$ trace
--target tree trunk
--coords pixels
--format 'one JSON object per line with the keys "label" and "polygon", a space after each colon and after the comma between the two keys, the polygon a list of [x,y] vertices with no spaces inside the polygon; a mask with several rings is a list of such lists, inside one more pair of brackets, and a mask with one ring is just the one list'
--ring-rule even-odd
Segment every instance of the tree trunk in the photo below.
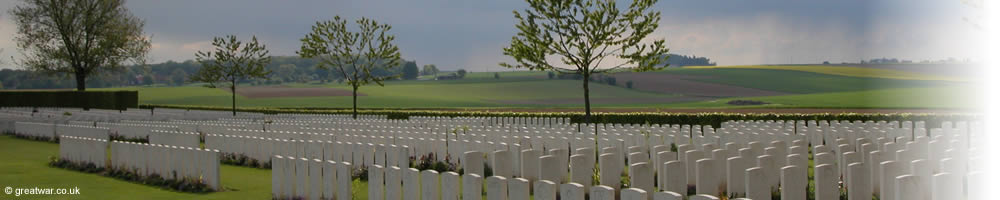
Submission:
{"label": "tree trunk", "polygon": [[[85,79],[86,81],[86,74],[82,72],[75,72],[75,77],[77,84],[77,91],[80,92],[85,92],[86,90]],[[88,111],[89,111],[89,107],[91,103],[89,100],[82,100],[86,102],[84,103],[83,104],[83,110]]]}
{"label": "tree trunk", "polygon": [[589,75],[586,71],[582,74],[583,76],[583,87],[584,91],[585,107],[585,116],[584,120],[588,125],[591,121],[590,122],[591,112],[591,108],[589,96]]}
{"label": "tree trunk", "polygon": [[231,87],[232,95],[232,113],[235,118],[236,114],[236,81],[234,80],[233,79]]}
{"label": "tree trunk", "polygon": [[356,86],[353,86],[353,113],[352,115],[353,119],[357,119],[357,113],[358,115],[357,108],[357,94],[358,86],[354,85]]}
{"label": "tree trunk", "polygon": [[77,72],[76,71],[75,76],[77,87],[77,91],[78,91],[82,92],[86,90],[85,79],[86,81],[86,74],[82,72]]}

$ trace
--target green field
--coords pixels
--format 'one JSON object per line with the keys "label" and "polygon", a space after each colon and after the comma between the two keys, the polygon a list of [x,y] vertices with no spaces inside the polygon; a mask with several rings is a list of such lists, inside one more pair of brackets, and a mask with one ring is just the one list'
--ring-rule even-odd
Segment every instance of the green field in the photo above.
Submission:
{"label": "green field", "polygon": [[698,78],[697,81],[746,87],[765,90],[800,94],[855,91],[874,90],[893,88],[924,87],[935,87],[961,85],[965,83],[947,81],[927,80],[914,80],[866,77],[843,76],[794,70],[734,68],[672,68],[658,73],[685,75],[704,76],[708,78]]}
{"label": "green field", "polygon": [[[960,98],[966,96],[971,95],[971,91],[963,91],[963,88],[951,87],[933,87],[929,88],[904,88],[847,92],[842,92],[811,94],[792,95],[757,97],[729,98],[701,102],[683,103],[669,105],[676,108],[723,108],[746,107],[775,108],[888,108],[929,108],[952,109],[968,109],[980,104],[976,98]],[[773,104],[758,106],[733,106],[725,103],[734,99],[755,100],[767,102]]]}
{"label": "green field", "polygon": [[819,66],[815,65],[811,66],[783,65],[751,65],[747,66],[697,66],[685,67],[691,69],[758,69],[785,70],[800,71],[835,75],[856,77],[879,78],[884,78],[910,80],[935,80],[958,81],[966,81],[959,78],[924,74],[899,70],[860,67],[844,66]]}
{"label": "green field", "polygon": [[[973,99],[975,93],[970,91],[975,83],[964,81],[950,81],[954,78],[919,74],[907,71],[850,67],[808,66],[737,66],[733,67],[713,67],[671,68],[663,71],[646,73],[670,75],[685,75],[684,80],[777,92],[788,95],[756,97],[736,97],[720,99],[710,99],[675,93],[661,93],[625,88],[622,80],[615,86],[597,83],[591,83],[591,96],[593,106],[601,108],[721,108],[744,107],[725,104],[730,99],[748,99],[765,101],[773,104],[759,107],[806,108],[938,108],[942,109],[973,108],[978,105],[963,99]],[[386,81],[384,88],[374,84],[361,87],[359,92],[368,95],[358,97],[359,108],[574,108],[583,106],[581,80],[552,80],[547,78],[547,72],[517,71],[513,72],[499,72],[500,79],[494,78],[494,72],[469,72],[464,80],[434,80]],[[101,88],[94,90],[139,90],[141,104],[217,106],[230,106],[230,93],[222,90],[191,85],[182,87],[147,87]],[[237,104],[241,107],[281,107],[286,108],[305,107],[350,108],[351,96],[247,98],[238,95]],[[286,83],[285,87],[326,87],[350,90],[346,85],[334,83],[319,84],[315,83]],[[656,87],[674,87],[669,84]],[[240,85],[245,88],[251,85]]]}

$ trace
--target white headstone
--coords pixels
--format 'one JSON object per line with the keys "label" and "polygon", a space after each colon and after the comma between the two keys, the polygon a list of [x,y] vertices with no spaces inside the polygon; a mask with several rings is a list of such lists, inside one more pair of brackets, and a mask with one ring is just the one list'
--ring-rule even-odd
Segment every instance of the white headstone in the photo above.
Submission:
{"label": "white headstone", "polygon": [[[460,174],[453,172],[445,172],[441,174],[441,200],[459,200],[460,196],[458,189],[461,185],[460,184]],[[394,200],[399,198],[395,198]],[[387,195],[388,197],[388,190]]]}
{"label": "white headstone", "polygon": [[622,190],[621,195],[621,200],[646,200],[651,199],[651,197],[647,195],[647,192],[641,189],[635,188],[630,188]]}
{"label": "white headstone", "polygon": [[911,175],[904,175],[896,177],[896,192],[895,196],[897,200],[928,200],[932,197],[926,196],[919,190],[923,188],[921,185],[922,177]]}
{"label": "white headstone", "polygon": [[872,196],[872,190],[869,172],[868,173],[869,168],[863,163],[852,163],[848,165],[848,174],[850,177],[847,184],[849,194],[849,200],[870,200]]}
{"label": "white headstone", "polygon": [[[652,167],[648,163],[642,162],[640,163],[636,163],[631,165],[629,171],[630,180],[631,188],[635,188],[640,189],[644,191],[655,191],[654,179],[654,175],[652,171]],[[651,196],[648,196],[648,199],[651,199]]]}
{"label": "white headstone", "polygon": [[[385,172],[385,195],[386,199],[390,199],[395,200],[402,198],[402,171],[404,170],[396,166],[390,166]],[[447,182],[443,182],[443,187],[446,187]],[[449,188],[458,188],[457,184],[456,186]],[[447,177],[447,175],[444,176]]]}
{"label": "white headstone", "polygon": [[963,191],[962,177],[958,176],[948,173],[940,173],[934,175],[931,187],[933,196],[932,200],[962,199],[960,197],[964,196]]}
{"label": "white headstone", "polygon": [[482,176],[484,171],[483,170],[483,153],[476,151],[469,151],[464,153],[464,156],[462,161],[464,173],[469,174],[467,173],[476,174]]}
{"label": "white headstone", "polygon": [[535,200],[556,200],[558,191],[558,185],[553,182],[545,180],[541,180],[535,182],[533,186],[533,192],[534,190],[533,196]]}
{"label": "white headstone", "polygon": [[585,196],[582,185],[575,183],[568,183],[560,185],[559,191],[560,190],[559,194],[561,200],[584,200]]}
{"label": "white headstone", "polygon": [[783,167],[781,171],[781,196],[782,200],[806,200],[807,191],[808,187],[808,183],[806,167],[801,167],[793,165]]}
{"label": "white headstone", "polygon": [[439,190],[440,182],[439,173],[434,170],[425,170],[421,172],[420,179],[420,191],[422,199],[440,199]]}
{"label": "white headstone", "polygon": [[591,200],[616,200],[615,195],[616,193],[614,189],[610,187],[602,185],[599,185],[592,187],[589,194]]}
{"label": "white headstone", "polygon": [[584,188],[584,192],[589,192],[588,190],[592,184],[593,168],[593,163],[589,163],[588,164],[589,160],[586,156],[579,154],[570,157],[570,175],[571,173],[570,181],[581,184]]}
{"label": "white headstone", "polygon": [[529,199],[531,186],[529,181],[527,179],[519,178],[516,178],[507,180],[508,184],[508,199]]}
{"label": "white headstone", "polygon": [[727,182],[726,181],[727,191],[729,196],[741,196],[745,194],[746,187],[744,178],[745,178],[746,169],[750,167],[750,163],[747,162],[745,158],[741,157],[732,157],[727,160],[727,165],[728,169],[726,170]]}
{"label": "white headstone", "polygon": [[766,182],[760,180],[768,180],[765,170],[760,167],[754,167],[746,170],[746,179],[747,193],[746,197],[750,199],[771,199],[771,191],[770,184]]}
{"label": "white headstone", "polygon": [[653,199],[656,200],[683,200],[684,196],[675,192],[667,191],[661,191],[663,192],[658,192],[653,194]]}
{"label": "white headstone", "polygon": [[821,164],[814,167],[815,190],[815,200],[839,200],[839,178],[838,173],[836,169],[836,165],[832,164]]}
{"label": "white headstone", "polygon": [[520,158],[521,158],[520,166],[521,170],[521,177],[527,179],[532,182],[538,180],[539,174],[538,175],[539,169],[538,170],[539,164],[540,151],[532,149],[528,149],[526,150],[522,150]]}
{"label": "white headstone", "polygon": [[690,200],[718,200],[720,199],[714,196],[704,194],[700,194],[698,195],[692,196],[691,195]]}
{"label": "white headstone", "polygon": [[540,157],[539,168],[538,166],[539,172],[539,180],[548,180],[554,182],[561,182],[561,178],[558,166],[559,165],[559,161],[557,156],[549,155],[544,156]]}
{"label": "white headstone", "polygon": [[[322,172],[323,163],[318,159],[313,159],[308,161],[309,175],[308,173],[309,185],[309,199],[321,199],[321,197],[325,188],[323,185],[323,179]],[[369,177],[373,176],[373,172],[380,172],[380,170],[374,169],[369,169]],[[377,184],[369,184],[374,185],[381,187],[382,184],[375,183]],[[377,182],[372,180],[371,182]]]}
{"label": "white headstone", "polygon": [[719,194],[722,192],[719,188],[720,184],[718,182],[720,174],[718,172],[717,168],[716,161],[712,159],[701,159],[697,161],[696,174],[696,194]]}
{"label": "white headstone", "polygon": [[414,168],[407,168],[403,170],[403,180],[402,184],[403,188],[403,199],[418,199],[420,196],[420,171]]}
{"label": "white headstone", "polygon": [[507,200],[507,179],[503,177],[499,176],[492,176],[487,178],[487,186],[486,184],[487,192],[487,200]]}
{"label": "white headstone", "polygon": [[599,159],[600,170],[599,173],[601,178],[600,183],[602,185],[608,186],[617,190],[621,188],[621,181],[619,177],[621,176],[622,166],[621,168],[622,163],[617,161],[618,159],[616,154],[611,153],[600,154]]}
{"label": "white headstone", "polygon": [[663,166],[665,174],[663,175],[665,179],[665,187],[661,188],[662,190],[667,191],[674,192],[680,194],[687,194],[687,186],[686,175],[683,173],[686,173],[685,166],[682,161],[667,161]]}
{"label": "white headstone", "polygon": [[483,179],[477,174],[463,174],[462,177],[462,200],[481,200],[482,198]]}
{"label": "white headstone", "polygon": [[508,177],[514,177],[513,170],[513,158],[510,152],[506,150],[493,151],[494,156],[492,158],[493,175],[497,176]]}
{"label": "white headstone", "polygon": [[352,183],[352,178],[351,174],[352,164],[348,162],[339,162],[337,166],[337,183],[338,189],[337,194],[337,199],[352,199],[351,187]]}

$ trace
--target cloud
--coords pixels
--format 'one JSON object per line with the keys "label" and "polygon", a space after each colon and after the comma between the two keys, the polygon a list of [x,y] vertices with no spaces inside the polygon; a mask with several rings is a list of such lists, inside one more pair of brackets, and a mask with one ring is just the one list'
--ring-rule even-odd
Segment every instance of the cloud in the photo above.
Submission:
{"label": "cloud", "polygon": [[[703,56],[727,65],[782,63],[816,63],[828,60],[833,62],[844,61],[855,62],[860,59],[878,57],[896,57],[904,59],[937,59],[951,57],[962,58],[977,54],[967,46],[976,44],[977,36],[960,20],[966,11],[960,1],[920,0],[888,0],[880,1],[858,0],[817,1],[783,0],[728,1],[718,0],[662,0],[653,8],[663,14],[660,28],[655,36],[665,38],[672,53]],[[404,0],[348,1],[307,0],[291,2],[264,0],[174,0],[170,1],[128,1],[127,6],[137,16],[146,20],[145,32],[155,36],[152,41],[157,45],[151,53],[153,62],[193,59],[196,51],[206,49],[205,42],[213,37],[234,34],[242,38],[255,34],[271,51],[272,55],[293,55],[299,47],[299,41],[316,21],[332,19],[335,14],[350,19],[366,17],[391,25],[404,58],[423,64],[435,64],[444,70],[464,68],[476,71],[501,70],[496,63],[511,60],[500,52],[516,32],[512,11],[527,8],[524,1],[477,1],[443,0],[413,1]],[[12,20],[0,16],[0,45],[3,57],[16,56]],[[14,1],[3,1],[0,7],[12,7]],[[627,6],[623,0],[618,6]]]}

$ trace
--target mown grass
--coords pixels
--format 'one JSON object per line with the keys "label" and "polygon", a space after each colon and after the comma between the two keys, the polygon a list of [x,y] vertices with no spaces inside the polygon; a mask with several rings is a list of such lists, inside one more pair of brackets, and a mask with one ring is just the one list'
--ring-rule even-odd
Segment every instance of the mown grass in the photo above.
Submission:
{"label": "mown grass", "polygon": [[[666,107],[681,108],[928,108],[951,109],[963,109],[976,108],[982,105],[976,93],[968,88],[956,87],[930,87],[928,88],[900,88],[862,91],[791,95],[756,97],[750,97],[728,98],[699,102],[671,104]],[[737,106],[726,104],[731,100],[738,99],[763,101],[772,104],[756,106]]]}
{"label": "mown grass", "polygon": [[862,77],[844,76],[804,71],[768,69],[738,68],[670,68],[659,73],[678,75],[689,75],[693,78],[684,78],[688,80],[728,85],[772,91],[801,94],[837,92],[858,91],[894,88],[950,86],[964,84],[946,81],[906,80],[884,78]]}
{"label": "mown grass", "polygon": [[[52,143],[17,139],[11,136],[3,135],[0,139],[0,157],[4,158],[0,165],[0,187],[29,188],[71,188],[78,187],[81,195],[23,195],[19,197],[0,193],[0,199],[163,199],[167,200],[180,199],[269,199],[271,189],[271,171],[260,169],[224,165],[220,166],[222,182],[225,191],[202,194],[183,193],[165,190],[156,187],[132,183],[107,177],[51,167],[47,165],[50,156],[58,156],[58,144]],[[355,180],[353,186],[357,199],[367,199],[367,183]]]}
{"label": "mown grass", "polygon": [[[724,104],[730,99],[761,99],[775,104],[764,106],[748,106],[755,107],[805,108],[817,107],[830,108],[968,108],[972,106],[950,100],[969,97],[970,93],[959,91],[948,91],[952,89],[969,89],[971,83],[933,80],[915,80],[844,76],[798,70],[723,67],[719,68],[672,68],[658,73],[681,75],[691,75],[687,80],[720,84],[797,94],[811,94],[761,97],[741,97],[699,102],[677,103],[668,99],[683,97],[676,94],[662,94],[629,89],[622,86],[624,81],[619,80],[619,86],[591,83],[591,98],[646,99],[663,99],[662,103],[653,101],[594,103],[594,108],[679,108],[714,108],[743,107]],[[368,95],[358,97],[358,108],[569,108],[582,106],[582,86],[580,80],[548,80],[545,72],[518,71],[514,72],[500,72],[501,79],[495,79],[492,72],[471,72],[463,80],[433,80],[387,81],[383,87],[374,84],[361,87],[360,92]],[[215,106],[231,106],[230,93],[223,90],[190,85],[179,87],[146,87],[100,88],[92,90],[139,90],[140,104]],[[307,107],[350,108],[352,99],[348,96],[328,97],[308,97],[248,98],[237,96],[237,105],[241,107],[265,107],[298,108]],[[284,85],[290,87],[328,87],[350,90],[348,86],[336,83],[315,83],[292,83]],[[554,103],[539,104],[515,103],[515,101],[547,100]],[[793,66],[773,66],[787,68]],[[669,85],[659,87],[678,87]]]}
{"label": "mown grass", "polygon": [[812,65],[807,66],[785,65],[748,65],[746,66],[690,66],[684,68],[697,69],[759,69],[786,70],[801,71],[835,75],[857,77],[881,78],[911,80],[932,80],[955,81],[967,81],[959,78],[934,75],[911,72],[899,70],[885,69],[865,67],[839,66],[834,66]]}

